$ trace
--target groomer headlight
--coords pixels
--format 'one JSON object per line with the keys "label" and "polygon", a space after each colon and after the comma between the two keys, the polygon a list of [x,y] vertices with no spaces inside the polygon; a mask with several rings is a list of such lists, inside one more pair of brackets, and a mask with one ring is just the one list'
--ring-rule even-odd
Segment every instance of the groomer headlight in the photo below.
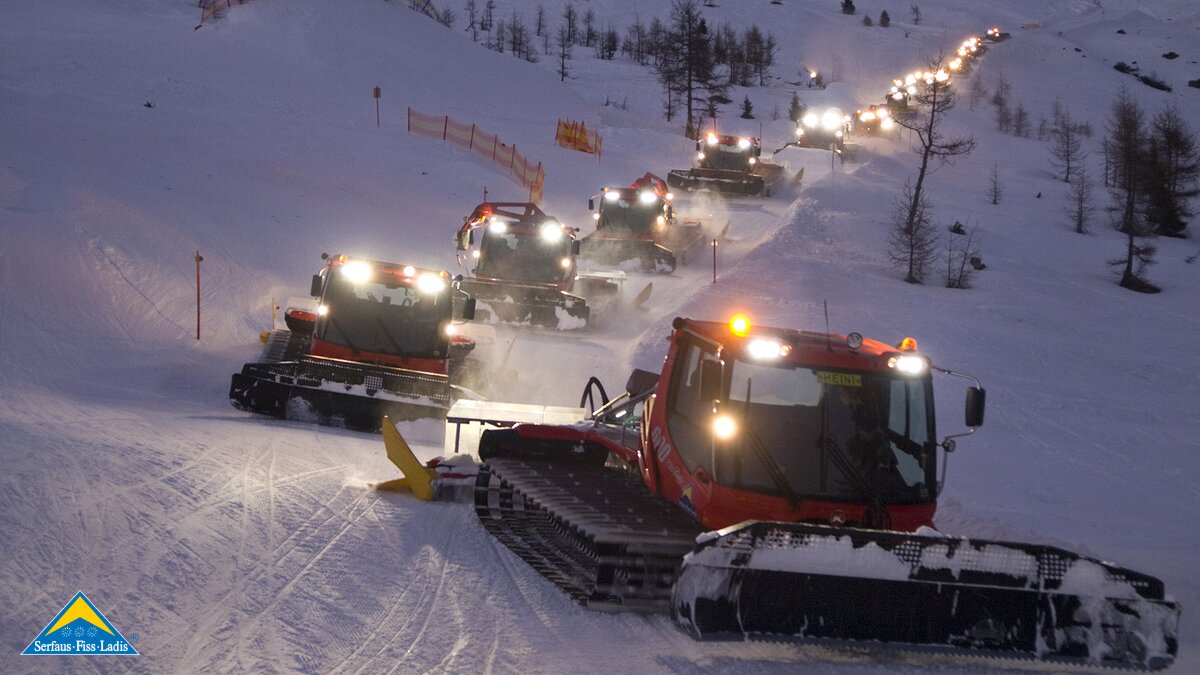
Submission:
{"label": "groomer headlight", "polygon": [[734,437],[737,432],[737,425],[734,419],[727,415],[718,415],[713,420],[713,433],[716,438],[722,440],[728,440]]}
{"label": "groomer headlight", "polygon": [[776,339],[764,338],[756,338],[749,341],[746,346],[747,353],[752,359],[759,360],[774,360],[786,356],[790,351],[790,345],[784,343]]}
{"label": "groomer headlight", "polygon": [[539,234],[544,241],[553,242],[561,240],[564,235],[562,226],[556,223],[550,222],[546,222],[540,227]]}
{"label": "groomer headlight", "polygon": [[419,291],[423,293],[436,293],[446,289],[446,283],[442,278],[435,274],[429,273],[423,273],[417,279],[417,286]]}
{"label": "groomer headlight", "polygon": [[639,193],[639,201],[643,204],[651,204],[655,203],[658,199],[657,195],[652,191],[646,190]]}
{"label": "groomer headlight", "polygon": [[901,355],[895,355],[888,358],[888,367],[893,369],[905,375],[914,376],[918,376],[924,374],[929,366],[923,357],[911,354],[903,354]]}
{"label": "groomer headlight", "polygon": [[340,269],[342,276],[352,284],[356,285],[370,281],[373,275],[373,271],[371,265],[362,261],[353,261],[343,264]]}

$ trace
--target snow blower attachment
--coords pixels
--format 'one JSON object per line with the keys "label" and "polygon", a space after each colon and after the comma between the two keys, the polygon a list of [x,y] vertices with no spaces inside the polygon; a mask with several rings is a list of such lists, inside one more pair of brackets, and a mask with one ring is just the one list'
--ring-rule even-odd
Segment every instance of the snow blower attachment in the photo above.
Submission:
{"label": "snow blower attachment", "polygon": [[[541,573],[587,606],[671,612],[683,630],[701,639],[730,638],[858,640],[1140,668],[1162,668],[1174,660],[1179,611],[1155,579],[1052,547],[912,534],[931,527],[941,484],[937,463],[954,448],[954,439],[982,425],[985,394],[975,378],[937,367],[907,338],[895,347],[851,333],[847,336],[757,327],[741,315],[728,324],[677,318],[661,374],[635,370],[622,394],[610,400],[596,378],[589,381],[580,406],[593,411],[581,423],[527,423],[483,432],[479,442],[480,469],[475,492],[476,511],[487,530]],[[969,379],[964,422],[969,431],[936,440],[933,374]]]}
{"label": "snow blower attachment", "polygon": [[692,169],[670,171],[666,180],[670,187],[692,191],[703,190],[732,195],[769,195],[771,187],[782,175],[783,166],[761,161],[761,141],[755,137],[724,135],[710,132],[696,142],[696,154],[695,165]]}
{"label": "snow blower attachment", "polygon": [[589,199],[588,205],[596,225],[596,230],[582,240],[581,254],[584,258],[608,265],[620,265],[628,261],[636,261],[643,272],[672,272],[678,264],[686,264],[690,255],[702,246],[704,238],[702,222],[694,219],[677,219],[672,203],[673,196],[662,179],[648,172],[625,188],[606,187],[598,194]]}
{"label": "snow blower attachment", "polygon": [[576,269],[580,243],[575,237],[575,230],[546,215],[533,203],[485,202],[476,206],[455,236],[461,262],[470,260],[472,277],[459,279],[460,288],[488,308],[497,320],[560,329],[582,328],[590,321],[593,308],[608,304],[615,299],[625,279],[624,272],[589,272]]}
{"label": "snow blower attachment", "polygon": [[366,431],[377,431],[385,414],[400,419],[444,416],[456,394],[450,379],[475,343],[456,335],[452,319],[455,310],[465,318],[474,317],[474,300],[460,296],[446,272],[371,260],[323,255],[326,265],[312,280],[311,295],[318,300],[315,307],[289,307],[285,320],[290,330],[274,331],[267,341],[263,361],[247,364],[231,377],[230,400],[234,408],[278,418],[308,421]]}

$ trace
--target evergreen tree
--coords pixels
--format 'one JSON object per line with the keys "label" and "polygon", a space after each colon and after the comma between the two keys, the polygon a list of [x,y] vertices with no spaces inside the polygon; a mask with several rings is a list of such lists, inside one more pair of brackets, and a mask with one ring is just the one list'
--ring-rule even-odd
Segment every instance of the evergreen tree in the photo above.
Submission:
{"label": "evergreen tree", "polygon": [[570,36],[571,34],[568,24],[564,23],[558,30],[556,34],[556,43],[558,59],[558,67],[557,71],[560,76],[560,81],[564,81],[569,74],[567,61],[571,59],[573,43]]}
{"label": "evergreen tree", "polygon": [[864,15],[862,22],[865,27],[873,27],[873,21],[870,15]]}
{"label": "evergreen tree", "polygon": [[[685,111],[685,133],[690,138],[696,138],[698,113],[704,105],[713,106],[716,102],[729,101],[724,96],[726,85],[717,81],[712,55],[711,41],[707,25],[700,12],[695,0],[673,0],[671,24],[658,68],[660,81],[666,89],[674,89]],[[667,100],[672,98],[668,92]]]}
{"label": "evergreen tree", "polygon": [[1088,232],[1088,224],[1094,211],[1091,200],[1092,190],[1092,181],[1085,164],[1080,164],[1073,173],[1069,182],[1067,213],[1075,232],[1082,234]]}
{"label": "evergreen tree", "polygon": [[1200,195],[1200,154],[1197,149],[1196,138],[1174,104],[1169,104],[1154,119],[1151,125],[1143,180],[1147,197],[1145,212],[1147,222],[1155,228],[1156,233],[1171,236],[1182,236],[1190,218],[1194,215],[1188,201]]}
{"label": "evergreen tree", "polygon": [[1113,227],[1126,236],[1126,249],[1124,257],[1108,261],[1111,265],[1121,268],[1120,285],[1125,288],[1141,292],[1158,292],[1158,288],[1144,280],[1145,267],[1153,263],[1155,247],[1140,241],[1151,234],[1152,230],[1146,224],[1141,206],[1144,199],[1143,147],[1146,141],[1144,113],[1127,89],[1122,87],[1112,107],[1108,124],[1109,135],[1104,142],[1109,164],[1112,203],[1109,209],[1114,216]]}
{"label": "evergreen tree", "polygon": [[880,27],[884,27],[885,28],[890,26],[890,16],[886,10],[882,10],[878,22]]}
{"label": "evergreen tree", "polygon": [[747,95],[741,105],[741,113],[740,117],[743,119],[754,119],[753,110],[753,106]]}
{"label": "evergreen tree", "polygon": [[793,123],[799,123],[805,111],[805,107],[800,102],[798,94],[793,91],[791,97],[791,101],[789,106],[788,117]]}
{"label": "evergreen tree", "polygon": [[841,10],[843,14],[852,15],[856,13],[856,8],[852,0],[843,0],[841,4]]}
{"label": "evergreen tree", "polygon": [[1071,119],[1069,110],[1061,107],[1054,112],[1054,127],[1049,131],[1050,138],[1049,145],[1052,157],[1051,161],[1053,165],[1061,170],[1064,182],[1070,182],[1073,168],[1079,165],[1085,155],[1082,143],[1082,135],[1077,124]]}
{"label": "evergreen tree", "polygon": [[578,41],[578,30],[577,23],[578,17],[577,12],[572,3],[568,3],[564,9],[563,14],[564,27],[566,31],[567,38],[573,46]]}

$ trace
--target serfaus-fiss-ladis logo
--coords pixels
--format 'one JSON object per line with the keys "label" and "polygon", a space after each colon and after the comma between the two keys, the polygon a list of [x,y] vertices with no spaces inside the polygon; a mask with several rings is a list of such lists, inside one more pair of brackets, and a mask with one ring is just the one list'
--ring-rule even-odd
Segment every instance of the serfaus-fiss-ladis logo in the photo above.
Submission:
{"label": "serfaus-fiss-ladis logo", "polygon": [[21,654],[26,655],[138,655],[137,651],[103,615],[81,591],[73,597]]}

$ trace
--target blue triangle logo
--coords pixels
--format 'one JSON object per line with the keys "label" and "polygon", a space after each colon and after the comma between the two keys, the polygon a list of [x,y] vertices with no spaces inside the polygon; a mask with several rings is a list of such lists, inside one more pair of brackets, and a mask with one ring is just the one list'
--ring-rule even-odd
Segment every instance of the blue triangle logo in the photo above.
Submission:
{"label": "blue triangle logo", "polygon": [[80,590],[61,610],[21,654],[26,655],[138,655],[137,651],[103,615]]}

